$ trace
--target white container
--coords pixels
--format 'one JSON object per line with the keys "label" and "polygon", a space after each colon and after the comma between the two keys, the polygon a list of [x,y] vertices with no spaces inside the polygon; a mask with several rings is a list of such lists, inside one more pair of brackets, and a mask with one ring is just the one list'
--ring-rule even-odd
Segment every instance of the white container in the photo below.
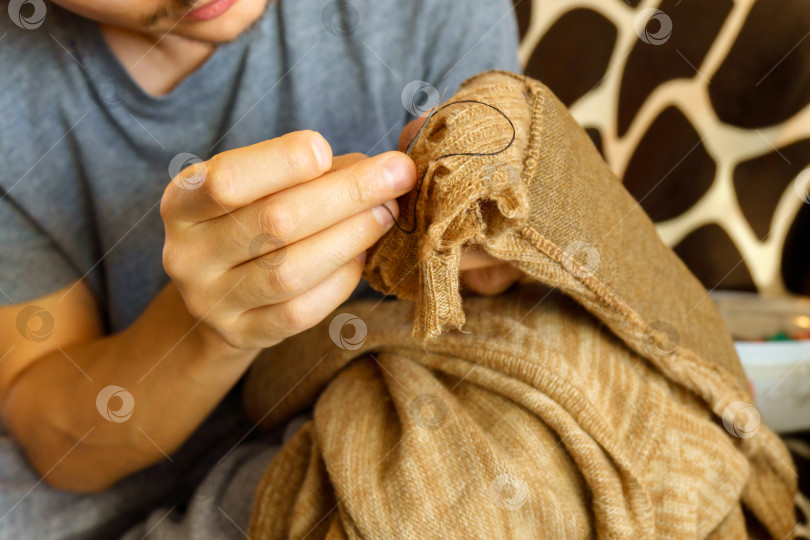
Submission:
{"label": "white container", "polygon": [[810,327],[810,299],[797,297],[769,298],[750,293],[726,292],[713,292],[711,296],[735,339],[735,346],[745,371],[753,387],[756,406],[764,423],[777,432],[788,432],[810,429],[810,340],[786,341],[750,341],[768,337],[780,332],[791,333],[805,331]]}

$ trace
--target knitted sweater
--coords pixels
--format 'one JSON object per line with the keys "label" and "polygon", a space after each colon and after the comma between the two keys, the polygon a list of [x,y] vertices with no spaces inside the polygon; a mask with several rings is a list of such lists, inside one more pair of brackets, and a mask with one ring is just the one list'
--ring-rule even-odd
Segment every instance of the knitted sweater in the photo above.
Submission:
{"label": "knitted sweater", "polygon": [[[274,426],[314,402],[314,416],[281,451],[266,472],[257,491],[249,534],[254,538],[714,538],[735,538],[761,534],[783,539],[795,526],[793,503],[796,480],[788,452],[778,437],[760,423],[730,336],[702,286],[657,235],[651,221],[608,168],[584,132],[549,90],[527,77],[493,71],[469,79],[451,101],[483,101],[444,107],[432,118],[413,153],[423,183],[401,203],[401,230],[395,227],[369,253],[366,276],[374,288],[397,297],[397,301],[346,305],[336,317],[280,345],[277,354],[256,364],[245,381],[246,411],[264,426]],[[475,246],[525,272],[526,280],[508,292],[493,298],[461,297],[458,269],[463,249]],[[354,336],[340,333],[345,325],[354,327]]]}

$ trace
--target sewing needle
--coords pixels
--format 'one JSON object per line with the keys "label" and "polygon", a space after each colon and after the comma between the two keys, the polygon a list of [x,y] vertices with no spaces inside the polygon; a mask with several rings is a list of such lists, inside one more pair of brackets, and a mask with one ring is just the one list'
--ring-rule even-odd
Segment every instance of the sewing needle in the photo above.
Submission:
{"label": "sewing needle", "polygon": [[433,108],[431,109],[424,122],[414,137],[412,138],[405,151],[406,155],[410,156],[415,144],[420,137],[427,125],[432,116],[437,112],[440,105],[443,97],[448,89],[445,88],[440,95]]}

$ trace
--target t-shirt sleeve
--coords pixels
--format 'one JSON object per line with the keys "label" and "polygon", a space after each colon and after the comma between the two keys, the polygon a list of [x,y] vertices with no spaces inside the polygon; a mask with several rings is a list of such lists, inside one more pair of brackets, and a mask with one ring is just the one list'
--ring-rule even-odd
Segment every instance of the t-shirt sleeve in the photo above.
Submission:
{"label": "t-shirt sleeve", "polygon": [[52,240],[11,198],[0,191],[0,304],[5,305],[22,302],[49,294],[80,278],[78,271],[67,259]]}
{"label": "t-shirt sleeve", "polygon": [[520,73],[521,69],[518,60],[518,33],[514,7],[511,0],[461,0],[454,2],[440,1],[432,2],[427,16],[430,26],[424,40],[425,59],[428,70],[424,80],[434,85],[440,92],[446,88],[447,92],[444,99],[449,98],[467,78],[484,71],[496,69]]}

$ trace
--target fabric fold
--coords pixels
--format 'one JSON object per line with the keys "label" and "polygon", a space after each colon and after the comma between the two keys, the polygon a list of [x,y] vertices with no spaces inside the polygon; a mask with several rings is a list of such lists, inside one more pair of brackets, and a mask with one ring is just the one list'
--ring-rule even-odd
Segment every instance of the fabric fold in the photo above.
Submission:
{"label": "fabric fold", "polygon": [[[471,78],[431,120],[412,153],[423,182],[401,204],[401,230],[395,228],[370,250],[365,275],[374,288],[399,298],[394,302],[352,304],[341,309],[363,323],[353,328],[366,334],[358,349],[334,338],[334,318],[278,346],[275,355],[256,362],[245,383],[245,409],[264,426],[273,426],[314,402],[314,418],[294,447],[275,458],[257,492],[250,534],[258,538],[291,538],[294,524],[321,520],[330,525],[320,538],[484,537],[729,538],[750,527],[742,508],[774,537],[785,538],[796,524],[792,504],[797,483],[788,452],[778,437],[763,425],[739,432],[736,404],[753,402],[730,336],[703,287],[659,238],[651,221],[608,168],[586,134],[545,86],[528,78],[503,72],[490,72]],[[528,278],[519,287],[493,298],[461,297],[458,268],[463,250],[476,247],[522,270]],[[280,471],[302,467],[301,453],[317,456],[323,466],[306,465],[317,480],[291,480]]]}

